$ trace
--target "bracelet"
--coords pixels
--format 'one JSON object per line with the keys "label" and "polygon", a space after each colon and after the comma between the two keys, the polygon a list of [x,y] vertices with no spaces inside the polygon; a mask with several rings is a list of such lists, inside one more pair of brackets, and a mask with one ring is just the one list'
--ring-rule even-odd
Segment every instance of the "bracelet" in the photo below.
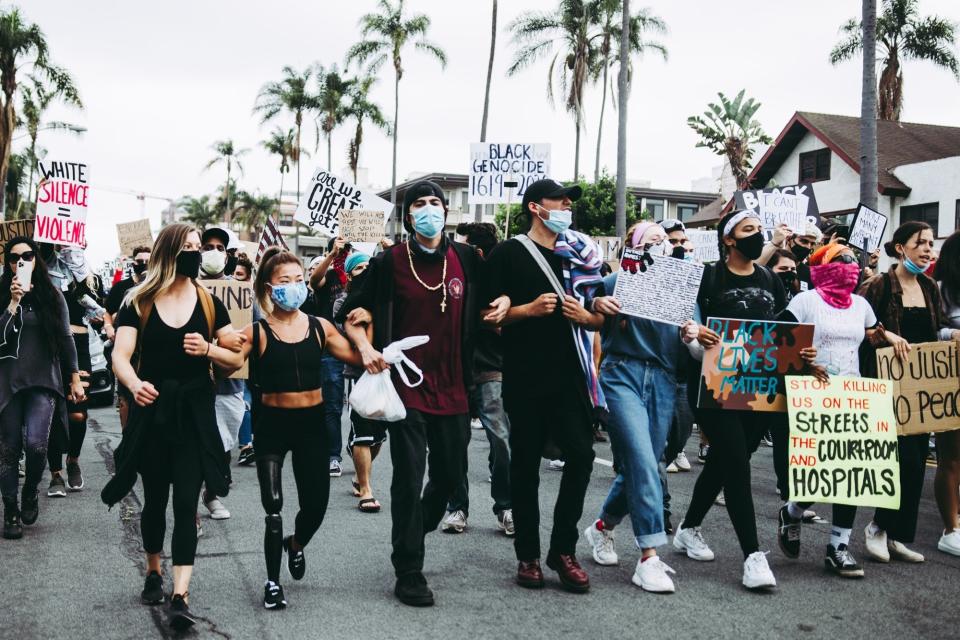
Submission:
{"label": "bracelet", "polygon": [[208,340],[207,345],[207,349],[205,355],[205,357],[209,356],[210,348],[211,344]]}

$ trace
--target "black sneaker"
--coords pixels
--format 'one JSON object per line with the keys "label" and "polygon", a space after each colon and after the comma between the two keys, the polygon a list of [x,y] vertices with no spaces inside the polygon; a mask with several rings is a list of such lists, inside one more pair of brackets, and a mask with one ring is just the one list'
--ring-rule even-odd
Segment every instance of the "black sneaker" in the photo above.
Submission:
{"label": "black sneaker", "polygon": [[398,577],[395,588],[395,596],[404,604],[415,607],[425,607],[434,605],[434,596],[432,591],[428,588],[427,583],[422,574],[418,573],[406,574]]}
{"label": "black sneaker", "polygon": [[789,513],[788,508],[785,504],[779,511],[778,518],[778,544],[783,553],[789,558],[798,558],[800,554],[800,546],[801,520],[792,518]]}
{"label": "black sneaker", "polygon": [[141,595],[141,603],[147,605],[163,604],[165,598],[163,590],[163,581],[161,575],[155,571],[151,571],[146,577],[143,589]]}
{"label": "black sneaker", "polygon": [[22,526],[20,520],[20,513],[15,499],[10,501],[4,499],[4,515],[3,538],[12,540],[22,538],[23,534]]}
{"label": "black sneaker", "polygon": [[83,489],[84,485],[84,480],[78,462],[67,462],[66,468],[67,476],[67,486],[70,491],[79,491]]}
{"label": "black sneaker", "polygon": [[709,444],[700,444],[698,452],[698,459],[700,463],[705,463],[709,452]]}
{"label": "black sneaker", "polygon": [[664,531],[667,535],[674,535],[674,528],[670,519],[671,513],[665,511],[663,515]]}
{"label": "black sneaker", "polygon": [[286,537],[283,541],[283,547],[288,555],[288,567],[291,577],[296,580],[301,580],[305,574],[305,557],[302,549],[299,551],[293,551],[291,547],[291,542],[293,535]]}
{"label": "black sneaker", "polygon": [[287,605],[282,586],[271,581],[267,581],[264,588],[264,607],[267,609],[284,609]]}
{"label": "black sneaker", "polygon": [[862,578],[864,574],[863,568],[857,563],[855,559],[849,551],[847,545],[841,544],[835,549],[832,544],[828,544],[826,550],[826,555],[824,563],[827,570],[843,578]]}
{"label": "black sneaker", "polygon": [[21,499],[20,517],[23,525],[32,525],[37,521],[39,514],[39,492],[35,490],[29,493],[24,490]]}
{"label": "black sneaker", "polygon": [[66,497],[67,494],[65,482],[60,474],[53,474],[47,492],[48,497]]}
{"label": "black sneaker", "polygon": [[248,446],[240,450],[238,457],[238,464],[242,466],[249,466],[254,464],[256,460],[255,453],[253,446]]}
{"label": "black sneaker", "polygon": [[176,631],[180,633],[184,632],[189,629],[196,623],[196,619],[190,615],[188,606],[182,594],[176,594],[172,596],[169,609],[169,625]]}

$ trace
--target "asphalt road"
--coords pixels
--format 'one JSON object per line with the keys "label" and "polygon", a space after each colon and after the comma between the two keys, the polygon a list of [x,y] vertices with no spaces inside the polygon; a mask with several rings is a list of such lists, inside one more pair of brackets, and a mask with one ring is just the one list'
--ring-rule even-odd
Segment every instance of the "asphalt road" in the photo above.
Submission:
{"label": "asphalt road", "polygon": [[[589,595],[563,593],[550,571],[546,590],[531,592],[513,585],[515,564],[511,541],[495,531],[486,469],[487,442],[481,431],[474,431],[470,450],[471,520],[466,534],[428,536],[425,574],[438,599],[435,608],[409,609],[394,600],[389,538],[389,454],[385,451],[374,467],[374,487],[386,511],[378,515],[359,514],[349,488],[353,469],[347,460],[343,477],[333,480],[328,518],[307,551],[308,571],[303,582],[282,577],[290,606],[284,611],[264,611],[261,602],[265,571],[262,558],[263,519],[254,468],[235,468],[235,487],[226,503],[233,517],[216,523],[204,516],[190,607],[202,619],[191,636],[206,638],[471,638],[744,638],[826,638],[957,637],[960,560],[935,550],[940,528],[932,491],[933,472],[928,470],[916,549],[928,557],[922,566],[865,562],[866,579],[848,582],[824,573],[821,556],[830,532],[827,525],[805,525],[801,559],[786,560],[775,546],[776,499],[770,449],[762,448],[754,458],[754,483],[761,547],[772,550],[769,558],[780,587],[768,594],[747,593],[740,585],[742,557],[723,507],[714,507],[704,523],[704,534],[718,556],[714,563],[697,563],[663,548],[664,559],[677,571],[675,595],[651,595],[629,584],[637,557],[628,522],[619,528],[618,545],[621,566],[597,568],[581,540],[579,554],[593,581]],[[140,488],[109,513],[99,500],[99,492],[109,475],[111,453],[119,438],[119,424],[113,409],[92,410],[91,428],[82,456],[87,488],[64,499],[41,498],[41,517],[20,542],[0,539],[0,638],[172,638],[161,609],[138,604],[144,569],[139,533]],[[596,515],[614,475],[610,466],[596,464],[581,527]],[[696,461],[692,472],[670,475],[676,510],[685,510],[699,467]],[[549,515],[561,476],[543,467],[541,509]],[[287,468],[284,520],[290,528],[295,514],[295,487]],[[870,515],[864,508],[858,518],[851,549],[863,561],[863,528]],[[598,458],[610,460],[609,446],[597,445]],[[318,461],[317,473],[326,473],[325,461]],[[829,506],[819,505],[818,512],[829,517]],[[544,517],[544,544],[551,518]],[[695,460],[693,439],[687,453]]]}

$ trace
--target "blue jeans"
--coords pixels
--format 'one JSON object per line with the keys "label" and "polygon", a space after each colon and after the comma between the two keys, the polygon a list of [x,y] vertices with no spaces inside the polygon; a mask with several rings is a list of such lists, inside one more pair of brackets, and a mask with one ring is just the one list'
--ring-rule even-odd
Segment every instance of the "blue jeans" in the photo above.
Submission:
{"label": "blue jeans", "polygon": [[324,407],[325,423],[329,445],[329,461],[341,461],[342,437],[342,417],[344,398],[344,386],[343,363],[332,356],[326,354],[322,356],[323,382],[322,386]]}
{"label": "blue jeans", "polygon": [[[505,412],[501,395],[502,385],[500,381],[481,382],[472,390],[470,399],[478,414],[490,445],[488,461],[491,478],[491,496],[494,502],[493,511],[497,515],[504,510],[512,508],[510,484],[510,449],[509,444],[510,424]],[[457,488],[447,506],[448,511],[462,510],[465,514],[469,512],[469,489],[465,464],[463,481]]]}
{"label": "blue jeans", "polygon": [[238,439],[241,448],[252,444],[252,427],[251,408],[252,398],[251,393],[246,383],[243,384],[243,398],[245,406],[245,411],[243,419],[241,423]]}
{"label": "blue jeans", "polygon": [[609,414],[608,429],[618,474],[602,508],[600,518],[610,525],[618,524],[629,513],[638,547],[642,549],[657,547],[667,542],[663,519],[663,498],[658,469],[658,465],[663,454],[674,413],[676,398],[676,377],[653,363],[611,355],[602,362],[600,373],[600,382],[608,404]]}
{"label": "blue jeans", "polygon": [[674,414],[664,454],[659,465],[659,471],[664,501],[664,514],[671,514],[671,496],[669,492],[666,467],[675,460],[678,454],[683,451],[692,431],[694,417],[687,398],[687,382],[678,382]]}

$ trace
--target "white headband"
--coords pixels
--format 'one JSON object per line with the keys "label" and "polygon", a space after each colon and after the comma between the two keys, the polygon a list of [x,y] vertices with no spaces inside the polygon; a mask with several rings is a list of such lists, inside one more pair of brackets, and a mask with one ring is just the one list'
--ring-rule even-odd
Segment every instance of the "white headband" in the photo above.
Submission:
{"label": "white headband", "polygon": [[759,214],[752,210],[744,210],[732,216],[723,229],[723,237],[729,236],[737,225],[738,224],[745,219],[750,218],[754,218],[761,221]]}

